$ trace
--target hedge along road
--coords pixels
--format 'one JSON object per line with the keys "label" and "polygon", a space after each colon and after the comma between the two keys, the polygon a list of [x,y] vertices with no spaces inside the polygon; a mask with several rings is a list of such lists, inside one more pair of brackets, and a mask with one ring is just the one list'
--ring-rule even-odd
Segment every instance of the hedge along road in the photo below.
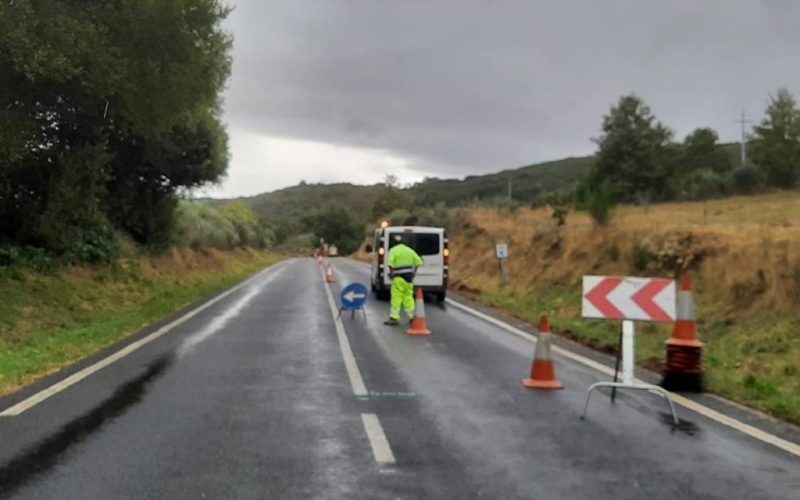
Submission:
{"label": "hedge along road", "polygon": [[[608,376],[563,354],[556,357],[557,374],[566,389],[542,393],[525,390],[519,381],[528,374],[533,348],[527,339],[457,308],[426,308],[431,337],[412,337],[382,324],[388,304],[368,301],[366,323],[361,316],[334,321],[340,286],[353,281],[367,282],[369,274],[358,264],[335,258],[336,284],[326,285],[317,264],[301,258],[272,268],[144,344],[15,415],[0,418],[0,498],[474,498],[795,498],[800,487],[798,456],[682,407],[678,409],[685,424],[677,431],[664,422],[665,403],[651,394],[621,394],[613,407],[605,397],[594,398],[587,421],[579,420],[587,386]],[[41,386],[0,400],[2,411],[48,388]]]}

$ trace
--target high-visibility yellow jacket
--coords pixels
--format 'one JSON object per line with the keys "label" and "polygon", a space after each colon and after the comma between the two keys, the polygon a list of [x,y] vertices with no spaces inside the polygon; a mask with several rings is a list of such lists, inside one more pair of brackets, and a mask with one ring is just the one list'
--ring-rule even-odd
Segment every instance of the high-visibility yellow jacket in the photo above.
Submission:
{"label": "high-visibility yellow jacket", "polygon": [[399,243],[390,249],[389,253],[388,264],[392,272],[394,277],[402,277],[410,282],[413,278],[415,269],[423,265],[423,260],[416,252],[405,244]]}

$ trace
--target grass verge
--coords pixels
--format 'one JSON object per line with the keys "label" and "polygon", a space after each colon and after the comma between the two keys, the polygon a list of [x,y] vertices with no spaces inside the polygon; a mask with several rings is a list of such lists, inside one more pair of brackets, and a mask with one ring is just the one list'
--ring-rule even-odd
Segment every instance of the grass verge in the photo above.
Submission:
{"label": "grass verge", "polygon": [[0,302],[0,395],[10,393],[18,388],[102,349],[188,304],[225,289],[260,270],[280,260],[282,256],[251,250],[220,251],[208,250],[175,249],[163,256],[128,259],[109,267],[71,267],[44,274],[28,270],[12,269],[0,274],[3,298]]}

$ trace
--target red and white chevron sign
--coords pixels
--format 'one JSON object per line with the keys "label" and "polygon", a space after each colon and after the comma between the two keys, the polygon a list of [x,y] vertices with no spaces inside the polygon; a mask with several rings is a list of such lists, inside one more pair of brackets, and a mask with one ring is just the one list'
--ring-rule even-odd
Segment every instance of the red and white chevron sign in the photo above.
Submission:
{"label": "red and white chevron sign", "polygon": [[674,322],[676,317],[676,286],[674,280],[653,278],[621,277],[583,276],[583,287],[582,316],[586,318],[612,319],[663,322]]}

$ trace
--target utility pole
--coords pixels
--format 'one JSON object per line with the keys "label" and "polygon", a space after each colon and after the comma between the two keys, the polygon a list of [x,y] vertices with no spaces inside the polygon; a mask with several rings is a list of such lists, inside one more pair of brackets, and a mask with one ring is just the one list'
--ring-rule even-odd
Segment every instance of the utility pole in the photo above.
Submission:
{"label": "utility pole", "polygon": [[741,127],[741,166],[744,166],[746,163],[746,136],[745,125],[753,123],[753,121],[746,119],[746,114],[744,109],[741,114],[741,118],[734,121],[742,126]]}

